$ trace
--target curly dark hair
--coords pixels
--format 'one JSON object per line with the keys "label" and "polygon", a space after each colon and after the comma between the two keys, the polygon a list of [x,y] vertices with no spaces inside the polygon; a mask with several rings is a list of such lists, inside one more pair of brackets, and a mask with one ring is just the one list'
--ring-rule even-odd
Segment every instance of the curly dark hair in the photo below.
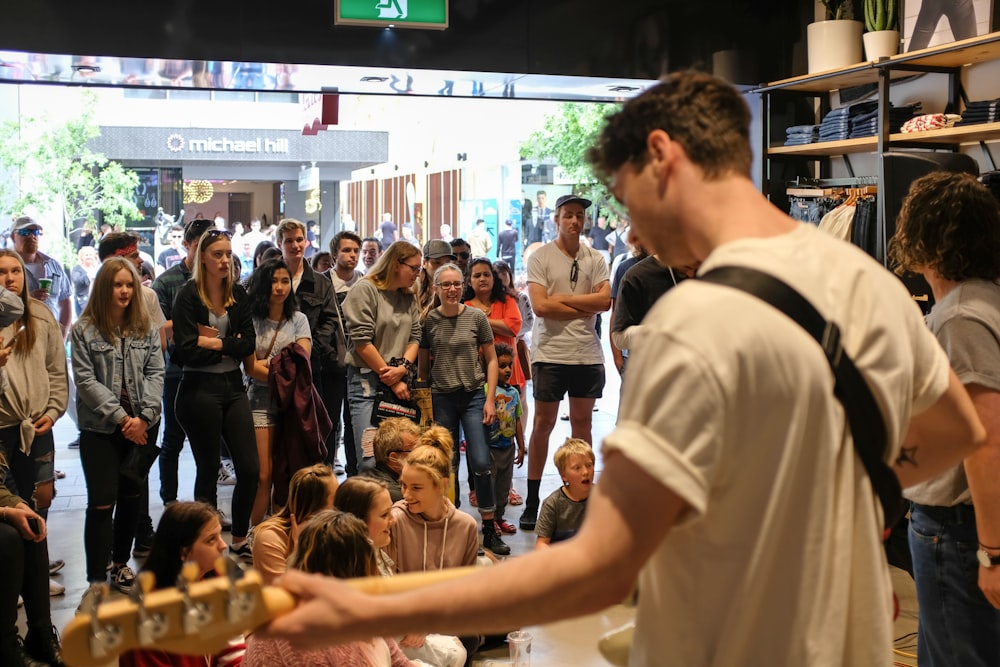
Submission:
{"label": "curly dark hair", "polygon": [[960,282],[976,278],[992,281],[1000,278],[1000,205],[990,192],[971,175],[963,173],[936,172],[916,179],[904,201],[897,220],[895,233],[891,241],[889,254],[897,273],[931,268],[946,280]]}
{"label": "curly dark hair", "polygon": [[[259,319],[265,319],[269,316],[273,277],[277,270],[284,269],[291,279],[291,273],[283,259],[279,258],[274,258],[262,262],[250,276],[247,289],[251,304],[251,312],[253,317]],[[282,312],[282,320],[290,320],[297,308],[296,297],[290,292],[283,305]]]}
{"label": "curly dark hair", "polygon": [[493,286],[490,295],[490,303],[498,302],[505,303],[508,295],[507,289],[500,279],[495,267],[491,261],[485,257],[478,257],[471,260],[468,267],[468,281],[471,285],[471,278],[475,265],[485,264],[489,267],[493,277]]}
{"label": "curly dark hair", "polygon": [[738,91],[725,81],[708,74],[691,70],[671,74],[660,83],[627,102],[621,110],[607,118],[595,144],[584,155],[599,179],[608,186],[614,174],[625,164],[641,165],[645,161],[648,135],[655,130],[662,130],[681,146],[691,161],[700,167],[706,178],[715,179],[730,172],[749,177],[752,158],[749,135],[751,115],[748,106]]}

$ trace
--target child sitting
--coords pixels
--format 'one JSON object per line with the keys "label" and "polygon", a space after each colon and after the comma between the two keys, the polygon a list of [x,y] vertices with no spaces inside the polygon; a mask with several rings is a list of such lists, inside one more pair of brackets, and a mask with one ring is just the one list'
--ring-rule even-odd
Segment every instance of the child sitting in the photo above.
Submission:
{"label": "child sitting", "polygon": [[590,445],[582,439],[568,438],[563,445],[559,447],[554,456],[555,464],[563,481],[563,486],[552,493],[543,501],[536,526],[536,549],[547,548],[550,544],[572,538],[582,524],[587,502],[594,480],[595,455]]}
{"label": "child sitting", "polygon": [[421,427],[410,419],[401,417],[393,417],[383,420],[378,426],[373,443],[375,467],[360,473],[360,475],[382,481],[386,484],[393,502],[403,500],[399,482],[399,476],[402,469],[402,462],[406,455],[415,448],[422,432]]}
{"label": "child sitting", "polygon": [[500,533],[516,534],[516,527],[505,520],[503,515],[510,496],[514,465],[521,467],[524,461],[525,450],[521,403],[519,389],[509,384],[514,368],[514,353],[512,347],[504,343],[495,343],[498,366],[498,384],[496,392],[496,418],[491,426],[490,435],[490,443],[491,473],[494,481],[495,499],[494,520]]}

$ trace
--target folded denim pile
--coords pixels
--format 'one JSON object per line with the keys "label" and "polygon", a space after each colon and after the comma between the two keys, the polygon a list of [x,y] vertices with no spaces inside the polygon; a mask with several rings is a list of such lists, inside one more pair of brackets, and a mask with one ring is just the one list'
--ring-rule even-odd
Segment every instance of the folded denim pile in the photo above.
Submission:
{"label": "folded denim pile", "polygon": [[819,137],[819,125],[796,125],[786,129],[786,139],[785,146],[789,146],[804,145],[817,142]]}
{"label": "folded denim pile", "polygon": [[900,129],[900,133],[912,133],[938,129],[948,128],[954,126],[962,117],[956,114],[935,113],[915,116],[904,123]]}
{"label": "folded denim pile", "polygon": [[[858,138],[874,136],[878,133],[878,108],[874,110],[858,114],[849,119],[850,127],[849,138]],[[901,127],[920,111],[921,104],[919,102],[899,107],[890,105],[888,124],[890,133],[896,133],[900,131]]]}
{"label": "folded denim pile", "polygon": [[991,100],[975,101],[969,103],[963,112],[961,120],[954,125],[957,126],[964,126],[987,123],[991,123],[1000,121],[1000,99],[995,99]]}

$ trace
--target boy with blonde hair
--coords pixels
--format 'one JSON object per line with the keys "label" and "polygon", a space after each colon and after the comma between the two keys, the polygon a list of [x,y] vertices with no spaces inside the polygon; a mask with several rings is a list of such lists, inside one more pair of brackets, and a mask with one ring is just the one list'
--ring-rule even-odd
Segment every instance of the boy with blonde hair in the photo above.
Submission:
{"label": "boy with blonde hair", "polygon": [[550,544],[562,541],[573,537],[583,523],[586,506],[594,481],[595,455],[591,447],[586,441],[576,438],[567,438],[563,445],[559,447],[554,456],[554,461],[564,485],[556,490],[543,501],[536,526],[536,549],[548,548]]}

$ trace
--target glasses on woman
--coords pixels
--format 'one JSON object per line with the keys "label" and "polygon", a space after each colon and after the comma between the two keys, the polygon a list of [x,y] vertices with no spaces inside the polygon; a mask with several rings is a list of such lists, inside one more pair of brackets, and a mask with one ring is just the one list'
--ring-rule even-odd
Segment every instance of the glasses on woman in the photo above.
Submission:
{"label": "glasses on woman", "polygon": [[406,262],[402,260],[398,260],[400,264],[410,269],[412,272],[417,273],[421,270],[421,266],[419,263],[415,265]]}
{"label": "glasses on woman", "polygon": [[464,285],[464,283],[460,281],[454,281],[450,282],[442,282],[434,283],[443,290],[457,289],[461,289]]}

